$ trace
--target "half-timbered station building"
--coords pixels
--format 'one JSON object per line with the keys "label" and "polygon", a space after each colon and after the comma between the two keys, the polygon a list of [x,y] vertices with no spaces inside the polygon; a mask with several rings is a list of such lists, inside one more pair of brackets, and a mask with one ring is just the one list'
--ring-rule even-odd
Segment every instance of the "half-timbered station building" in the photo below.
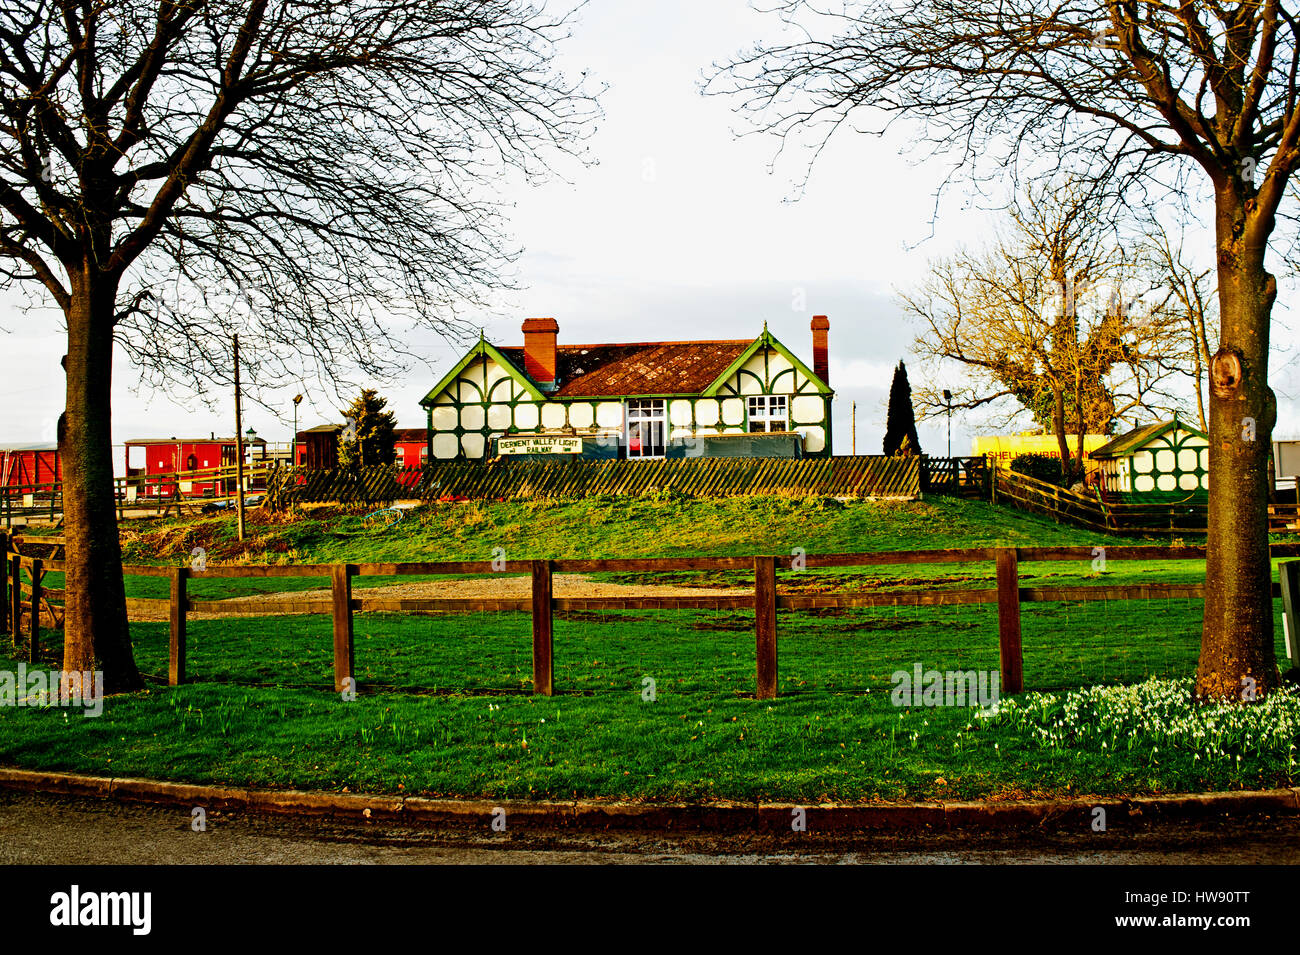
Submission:
{"label": "half-timbered station building", "polygon": [[523,346],[496,346],[481,338],[421,401],[428,415],[429,460],[515,455],[567,454],[593,458],[672,458],[692,456],[830,456],[832,391],[828,382],[828,317],[813,317],[811,369],[765,328],[755,339],[559,345],[559,326],[553,318],[528,318],[523,324]]}

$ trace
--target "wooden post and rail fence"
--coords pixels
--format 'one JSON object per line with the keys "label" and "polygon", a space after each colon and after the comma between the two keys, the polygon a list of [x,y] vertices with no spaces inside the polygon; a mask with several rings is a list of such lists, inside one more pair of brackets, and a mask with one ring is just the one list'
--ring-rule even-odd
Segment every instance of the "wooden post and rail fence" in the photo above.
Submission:
{"label": "wooden post and rail fence", "polygon": [[[1047,516],[1054,520],[1109,534],[1155,536],[1205,535],[1207,531],[1208,509],[1204,500],[1179,503],[1160,502],[1156,503],[1112,502],[1100,499],[1093,490],[1085,495],[1002,467],[989,467],[988,472],[989,498],[992,502]],[[1300,532],[1300,504],[1279,502],[1269,504],[1269,532],[1277,534]]]}
{"label": "wooden post and rail fence", "polygon": [[[235,464],[218,467],[167,473],[139,474],[114,478],[114,494],[120,519],[129,510],[152,510],[161,515],[182,505],[196,508],[234,498],[237,484]],[[25,517],[47,514],[51,524],[62,511],[62,482],[0,485],[0,517],[8,529]],[[245,471],[245,494],[252,493],[258,484],[265,484],[275,462],[256,460]],[[211,493],[193,493],[192,486],[212,484]]]}
{"label": "wooden post and rail fence", "polygon": [[[333,622],[334,689],[356,689],[353,615],[357,612],[529,612],[532,618],[533,692],[549,696],[556,691],[553,668],[554,613],[572,611],[705,609],[754,611],[756,698],[774,699],[778,690],[778,611],[997,603],[1001,687],[1007,693],[1024,690],[1021,603],[1203,598],[1204,584],[1165,584],[1022,587],[1020,562],[1093,562],[1096,547],[1000,547],[785,556],[465,561],[299,565],[206,565],[202,571],[188,566],[126,566],[124,574],[169,578],[168,599],[128,598],[128,609],[167,610],[170,623],[168,683],[174,686],[187,681],[187,617],[191,612],[256,617],[272,614],[329,613]],[[996,567],[996,587],[964,590],[911,589],[808,594],[780,591],[776,572],[828,568],[990,562]],[[737,595],[669,596],[555,597],[554,574],[743,570],[753,572],[753,593]],[[518,598],[426,598],[374,597],[353,594],[352,579],[358,576],[496,575],[501,573],[531,576],[531,596]],[[63,571],[65,563],[20,553],[25,544],[46,539],[17,537],[6,542],[8,629],[18,647],[26,614],[28,659],[38,660],[40,604],[57,592],[42,589],[43,574]],[[330,580],[329,600],[295,597],[249,604],[236,600],[194,600],[186,593],[189,580],[201,578],[271,578],[275,577],[318,577]],[[1204,560],[1204,547],[1168,546],[1106,547],[1106,560]],[[1300,557],[1300,544],[1273,544],[1272,557]],[[1273,596],[1283,595],[1275,582]]]}

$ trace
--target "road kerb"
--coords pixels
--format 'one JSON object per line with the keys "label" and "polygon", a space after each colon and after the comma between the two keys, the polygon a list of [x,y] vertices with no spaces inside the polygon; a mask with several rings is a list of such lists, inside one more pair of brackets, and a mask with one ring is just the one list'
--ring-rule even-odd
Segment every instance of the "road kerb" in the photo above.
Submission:
{"label": "road kerb", "polygon": [[1107,830],[1167,820],[1300,814],[1300,788],[1165,796],[1076,798],[1061,800],[1007,801],[964,801],[900,804],[812,804],[770,803],[656,804],[586,801],[457,800],[410,796],[253,789],[207,786],[125,777],[106,777],[0,768],[0,788],[26,792],[98,798],[114,801],[307,816],[319,816],[491,830],[495,819],[510,828],[549,829],[813,832],[879,830],[1082,829],[1093,823],[1098,808],[1105,809]]}

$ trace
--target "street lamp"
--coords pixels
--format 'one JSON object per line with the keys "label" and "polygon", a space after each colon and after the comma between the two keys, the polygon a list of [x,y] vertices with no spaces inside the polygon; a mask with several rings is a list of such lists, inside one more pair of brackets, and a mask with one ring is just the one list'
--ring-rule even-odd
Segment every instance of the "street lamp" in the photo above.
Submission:
{"label": "street lamp", "polygon": [[293,415],[293,419],[294,423],[290,446],[290,462],[291,466],[297,466],[297,419],[298,405],[303,399],[303,394],[296,394],[293,399],[294,410]]}
{"label": "street lamp", "polygon": [[251,465],[253,457],[252,453],[255,440],[258,437],[256,431],[251,427],[244,433],[249,446],[249,461]]}
{"label": "street lamp", "polygon": [[947,456],[951,460],[951,411],[952,405],[951,403],[952,395],[949,389],[945,389],[942,394],[946,404],[947,414]]}

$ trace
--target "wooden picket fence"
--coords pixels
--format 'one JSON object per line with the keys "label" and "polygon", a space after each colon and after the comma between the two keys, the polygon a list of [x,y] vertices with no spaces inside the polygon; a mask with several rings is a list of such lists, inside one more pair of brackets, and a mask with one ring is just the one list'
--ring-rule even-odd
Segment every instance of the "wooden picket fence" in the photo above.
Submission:
{"label": "wooden picket fence", "polygon": [[266,503],[272,510],[307,502],[384,503],[400,499],[528,500],[533,499],[572,499],[601,495],[639,495],[663,491],[705,497],[777,494],[913,499],[920,495],[920,459],[868,455],[800,459],[752,458],[694,458],[646,461],[577,459],[561,461],[507,460],[437,462],[413,469],[381,466],[356,469],[311,470],[277,467],[268,478]]}
{"label": "wooden picket fence", "polygon": [[987,498],[989,494],[988,486],[990,465],[983,455],[974,457],[935,458],[927,456],[921,457],[921,489],[923,493],[979,499]]}
{"label": "wooden picket fence", "polygon": [[[990,499],[995,502],[1051,517],[1055,520],[1110,534],[1150,536],[1203,535],[1207,533],[1207,506],[1203,503],[1170,504],[1166,503],[1111,503],[1100,500],[1095,493],[1084,495],[1004,468],[990,467],[989,472]],[[1300,533],[1300,504],[1270,504],[1269,509],[1269,533]]]}
{"label": "wooden picket fence", "polygon": [[[168,685],[186,682],[188,613],[197,611],[245,616],[322,613],[331,614],[335,691],[357,689],[353,612],[479,613],[504,611],[529,612],[532,618],[533,690],[540,695],[554,694],[553,613],[611,610],[750,609],[754,612],[756,699],[775,699],[778,685],[778,611],[996,603],[1001,687],[1013,694],[1024,690],[1021,603],[1203,598],[1204,584],[1166,584],[1021,587],[1019,562],[1070,561],[1089,567],[1096,554],[1093,547],[999,547],[817,555],[433,562],[312,565],[206,565],[202,572],[188,567],[126,566],[124,574],[169,578],[168,599],[129,599],[128,608],[167,609],[170,623]],[[780,593],[776,570],[992,562],[996,567],[996,587],[964,590],[905,589],[891,592],[865,591],[826,594]],[[644,573],[743,569],[753,571],[753,593],[737,595],[556,598],[553,578],[556,573]],[[0,631],[12,634],[16,649],[26,631],[28,659],[39,660],[40,608],[56,592],[42,588],[43,575],[65,570],[65,561],[22,553],[30,543],[48,539],[0,538],[8,571],[6,609]],[[524,572],[532,578],[529,598],[408,598],[353,596],[352,578],[369,575],[487,575]],[[198,577],[229,578],[324,577],[331,581],[328,601],[305,595],[258,603],[255,609],[237,600],[193,600],[187,594],[187,581]],[[1205,548],[1181,546],[1124,546],[1105,548],[1106,560],[1205,560]],[[1272,557],[1300,557],[1300,543],[1272,546]],[[1282,596],[1280,583],[1272,584],[1273,597]]]}

